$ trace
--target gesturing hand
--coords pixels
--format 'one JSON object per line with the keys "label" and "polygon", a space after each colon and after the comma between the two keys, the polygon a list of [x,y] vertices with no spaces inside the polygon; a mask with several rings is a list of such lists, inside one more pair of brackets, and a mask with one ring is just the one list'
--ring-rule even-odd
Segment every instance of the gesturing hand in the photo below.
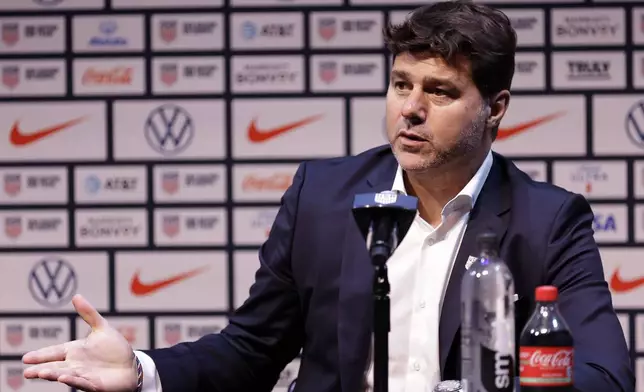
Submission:
{"label": "gesturing hand", "polygon": [[80,295],[77,295],[71,300],[77,312],[91,328],[91,333],[85,338],[58,345],[51,346],[27,353],[23,357],[23,363],[34,365],[25,369],[24,376],[29,379],[39,378],[51,381],[56,381],[84,391],[99,392],[130,392],[136,390],[137,374],[134,359],[134,352],[126,339],[115,329],[109,326],[107,322],[96,310],[91,304]]}

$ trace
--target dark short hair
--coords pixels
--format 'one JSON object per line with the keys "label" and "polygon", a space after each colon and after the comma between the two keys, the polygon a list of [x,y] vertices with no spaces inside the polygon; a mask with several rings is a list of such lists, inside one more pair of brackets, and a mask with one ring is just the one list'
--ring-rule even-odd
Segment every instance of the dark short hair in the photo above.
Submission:
{"label": "dark short hair", "polygon": [[470,59],[472,80],[483,97],[487,98],[504,89],[510,90],[515,67],[516,35],[507,16],[500,11],[488,6],[461,0],[440,2],[418,8],[412,12],[402,24],[396,25],[389,24],[384,30],[385,43],[389,51],[395,56],[401,53],[408,52],[418,55],[439,56],[452,66],[458,66],[459,57]]}

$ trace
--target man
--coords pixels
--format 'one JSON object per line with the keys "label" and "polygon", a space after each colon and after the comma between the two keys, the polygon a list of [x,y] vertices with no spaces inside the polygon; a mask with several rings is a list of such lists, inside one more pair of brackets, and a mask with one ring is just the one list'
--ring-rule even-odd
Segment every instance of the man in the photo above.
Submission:
{"label": "man", "polygon": [[395,56],[386,103],[389,146],[372,149],[357,156],[302,163],[284,196],[270,235],[259,251],[260,266],[246,302],[232,317],[223,332],[169,348],[134,353],[125,340],[79,295],[73,299],[76,309],[93,330],[87,338],[25,354],[25,377],[52,380],[92,391],[134,391],[141,382],[145,391],[181,392],[214,391],[271,391],[282,369],[303,350],[296,388],[297,392],[358,391],[374,383],[370,357],[373,267],[351,211],[354,194],[396,189],[419,198],[419,212],[409,232],[388,262],[391,285],[390,391],[427,391],[442,379],[460,378],[459,285],[469,256],[477,254],[475,239],[480,232],[491,230],[500,238],[500,253],[513,272],[518,299],[515,303],[518,333],[534,309],[534,287],[548,283],[560,289],[560,308],[575,338],[574,385],[580,392],[634,391],[634,378],[624,336],[612,306],[592,228],[593,215],[585,198],[548,184],[534,182],[502,156],[491,152],[491,145],[509,104],[517,37],[504,14],[484,6],[461,2],[446,2],[418,8],[403,25],[386,29],[386,43]]}

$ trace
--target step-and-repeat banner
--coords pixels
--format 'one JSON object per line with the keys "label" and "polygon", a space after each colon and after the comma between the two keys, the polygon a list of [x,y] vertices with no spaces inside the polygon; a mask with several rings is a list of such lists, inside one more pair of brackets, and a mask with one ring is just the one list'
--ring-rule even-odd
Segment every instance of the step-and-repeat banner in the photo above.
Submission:
{"label": "step-and-repeat banner", "polygon": [[[385,23],[402,21],[409,10],[428,1],[364,0],[203,0],[1,0],[0,5],[0,226],[0,368],[0,391],[68,391],[62,385],[22,379],[21,353],[87,335],[88,328],[73,312],[70,297],[82,292],[136,348],[165,347],[220,330],[227,323],[227,315],[245,299],[258,264],[257,251],[272,223],[281,197],[301,160],[354,154],[384,143],[384,100],[391,60],[383,45],[381,31]],[[644,176],[644,102],[644,8],[631,1],[487,1],[506,11],[518,33],[519,44],[512,102],[493,149],[510,157],[536,180],[548,181],[587,196],[595,213],[595,236],[601,247],[606,276],[637,368],[644,378],[644,311]],[[284,391],[297,372],[297,359],[285,371],[275,390]]]}

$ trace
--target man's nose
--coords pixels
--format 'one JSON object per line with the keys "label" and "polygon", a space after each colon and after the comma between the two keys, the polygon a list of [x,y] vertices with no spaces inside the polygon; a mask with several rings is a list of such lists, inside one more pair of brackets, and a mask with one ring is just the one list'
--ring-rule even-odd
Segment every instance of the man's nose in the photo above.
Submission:
{"label": "man's nose", "polygon": [[401,113],[404,118],[412,125],[417,125],[422,124],[426,120],[427,116],[427,105],[425,101],[424,97],[421,91],[414,90],[407,98],[403,105]]}

